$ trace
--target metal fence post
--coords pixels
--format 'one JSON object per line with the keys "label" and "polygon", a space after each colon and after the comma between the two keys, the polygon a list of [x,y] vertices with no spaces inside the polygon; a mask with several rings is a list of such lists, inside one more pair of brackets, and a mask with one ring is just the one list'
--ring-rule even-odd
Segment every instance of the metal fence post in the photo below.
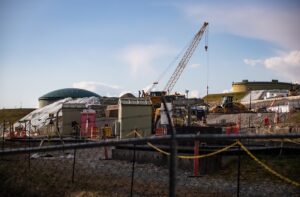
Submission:
{"label": "metal fence post", "polygon": [[[199,175],[199,158],[194,158],[194,163],[193,161],[194,168],[193,175],[194,177],[198,177]],[[194,156],[198,156],[199,154],[199,140],[195,140],[194,143]]]}
{"label": "metal fence post", "polygon": [[[133,187],[134,177],[135,163],[135,159],[136,149],[136,145],[134,144],[133,148],[133,152],[132,167],[131,182],[131,189],[130,196],[132,197],[133,195]],[[136,132],[134,135],[135,139],[136,137]]]}
{"label": "metal fence post", "polygon": [[166,113],[168,119],[169,127],[167,128],[170,128],[171,132],[170,153],[169,173],[169,195],[170,197],[174,197],[176,194],[176,176],[177,164],[176,160],[177,156],[177,145],[176,136],[176,131],[173,125],[173,123],[170,116],[168,108],[166,104],[166,101],[164,96],[161,96],[162,100]]}
{"label": "metal fence post", "polygon": [[74,183],[74,178],[75,168],[76,154],[76,148],[74,148],[74,152],[73,163],[72,178],[72,183]]}
{"label": "metal fence post", "polygon": [[237,197],[241,196],[240,195],[240,171],[241,157],[241,147],[239,143],[238,145],[238,162],[237,177]]}
{"label": "metal fence post", "polygon": [[4,146],[5,134],[4,136],[5,130],[5,119],[3,123],[3,127],[2,140],[2,150],[4,150]]}
{"label": "metal fence post", "polygon": [[[76,156],[76,149],[78,148],[74,147],[74,154],[73,152],[74,155],[73,160],[72,175],[72,183],[74,183],[75,170]],[[80,133],[76,132],[76,142],[75,142],[77,145],[78,141],[78,134]],[[79,128],[77,126],[77,132]],[[64,147],[63,145],[63,149],[64,151]]]}
{"label": "metal fence post", "polygon": [[[31,150],[30,152],[31,145],[31,141],[30,137],[31,139],[30,130],[31,126],[31,122],[28,123],[30,123],[28,131],[28,143],[29,149],[28,158],[29,170],[31,166]],[[26,133],[26,126],[25,128],[25,135]]]}
{"label": "metal fence post", "polygon": [[[4,139],[5,141],[5,134],[4,136],[5,130],[5,119],[3,123],[3,127],[2,140],[2,152],[4,150],[5,146]],[[3,155],[1,155],[1,159],[3,159]]]}

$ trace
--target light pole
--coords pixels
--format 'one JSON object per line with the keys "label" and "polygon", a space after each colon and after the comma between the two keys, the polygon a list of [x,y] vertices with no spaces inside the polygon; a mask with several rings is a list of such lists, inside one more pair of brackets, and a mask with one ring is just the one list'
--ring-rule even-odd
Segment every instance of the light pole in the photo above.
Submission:
{"label": "light pole", "polygon": [[188,91],[187,89],[185,90],[186,96],[188,98],[189,89]]}

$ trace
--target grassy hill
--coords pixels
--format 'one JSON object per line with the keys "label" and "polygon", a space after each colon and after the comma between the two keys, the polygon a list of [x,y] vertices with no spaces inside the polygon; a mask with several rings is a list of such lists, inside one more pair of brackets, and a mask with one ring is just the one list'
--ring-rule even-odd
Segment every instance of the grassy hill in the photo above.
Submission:
{"label": "grassy hill", "polygon": [[31,112],[36,109],[30,108],[20,108],[18,109],[0,109],[0,122],[1,124],[4,120],[9,122],[13,123],[17,121]]}
{"label": "grassy hill", "polygon": [[294,112],[290,114],[290,117],[287,122],[290,123],[300,124],[300,112],[298,111],[299,112]]}

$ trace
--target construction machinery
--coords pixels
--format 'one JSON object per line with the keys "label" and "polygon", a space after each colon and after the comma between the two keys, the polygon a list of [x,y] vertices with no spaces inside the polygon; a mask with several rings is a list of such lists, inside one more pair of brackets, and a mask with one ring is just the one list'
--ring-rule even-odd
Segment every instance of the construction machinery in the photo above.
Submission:
{"label": "construction machinery", "polygon": [[[205,32],[208,25],[208,22],[204,22],[204,23],[200,30],[197,32],[189,46],[184,54],[182,58],[168,82],[163,90],[169,93],[171,92],[174,86],[181,75],[183,71],[187,65],[190,59],[198,45],[202,37]],[[205,46],[205,50],[209,49],[208,48],[207,43]]]}
{"label": "construction machinery", "polygon": [[[204,22],[204,23],[198,32],[196,33],[180,61],[177,66],[171,77],[164,88],[163,91],[152,91],[152,89],[159,83],[156,80],[153,84],[145,94],[144,96],[149,96],[151,100],[153,107],[153,128],[157,128],[157,125],[160,121],[161,116],[160,115],[161,111],[160,106],[161,108],[161,97],[165,95],[167,102],[171,103],[175,100],[179,98],[181,99],[185,97],[184,95],[181,95],[177,93],[173,94],[170,94],[183,71],[186,67],[189,61],[197,47],[203,35],[206,31],[207,25],[208,27],[208,22]],[[205,49],[207,52],[208,47],[206,41],[205,45]]]}
{"label": "construction machinery", "polygon": [[234,102],[233,100],[233,96],[223,96],[222,98],[221,105],[216,106],[209,110],[211,111],[208,112],[213,113],[239,113],[246,112],[247,110],[247,108],[242,104],[238,102]]}
{"label": "construction machinery", "polygon": [[[203,35],[206,31],[206,29],[209,23],[208,22],[204,22],[204,23],[198,32],[196,33],[188,47],[179,63],[178,64],[175,70],[162,91],[161,90],[161,94],[166,94],[164,93],[170,94],[173,89],[173,88],[180,77],[183,71],[186,67],[189,61],[197,47]],[[147,91],[146,94],[151,96],[152,92],[152,90],[159,82],[157,81],[159,80],[155,81]],[[205,47],[206,52],[208,49],[207,41],[206,40]],[[155,96],[157,95],[159,91],[155,91]]]}
{"label": "construction machinery", "polygon": [[[158,91],[152,92],[152,89],[159,83],[156,80],[146,93],[146,96],[150,96],[152,102],[155,104],[162,101],[160,101],[160,97],[163,95],[170,95],[171,91],[172,91],[174,86],[178,80],[193,54],[199,43],[202,37],[205,32],[208,25],[208,22],[204,22],[204,23],[200,29],[193,38],[192,41],[189,45],[182,58],[176,68],[171,77],[164,88],[163,91]],[[207,52],[208,47],[206,42],[205,49]]]}

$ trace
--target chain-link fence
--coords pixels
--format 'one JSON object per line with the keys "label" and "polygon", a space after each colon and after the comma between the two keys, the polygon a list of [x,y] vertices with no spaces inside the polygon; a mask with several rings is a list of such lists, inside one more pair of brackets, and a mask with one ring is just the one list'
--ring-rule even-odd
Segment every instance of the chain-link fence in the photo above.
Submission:
{"label": "chain-link fence", "polygon": [[[114,139],[97,141],[63,141],[52,139],[47,140],[41,145],[41,140],[26,139],[20,140],[6,140],[1,142],[2,148],[0,152],[0,196],[169,196],[175,195],[180,196],[233,196],[237,195],[246,196],[299,196],[299,176],[300,172],[298,168],[300,161],[298,152],[299,144],[296,140],[300,135],[296,134],[274,135],[207,135],[202,134],[196,135],[190,135],[177,135],[174,139],[176,143],[170,148],[171,136],[150,137],[146,138],[139,137],[119,140]],[[254,146],[254,139],[266,140],[267,146]],[[213,140],[217,143],[209,150],[203,143]],[[196,154],[195,147],[187,146],[198,142],[200,152]],[[170,164],[174,151],[176,154],[175,163]],[[277,144],[268,140],[272,138],[280,140]],[[264,149],[264,154],[255,151]],[[284,149],[285,145],[290,149]],[[190,147],[190,150],[182,147]]]}

